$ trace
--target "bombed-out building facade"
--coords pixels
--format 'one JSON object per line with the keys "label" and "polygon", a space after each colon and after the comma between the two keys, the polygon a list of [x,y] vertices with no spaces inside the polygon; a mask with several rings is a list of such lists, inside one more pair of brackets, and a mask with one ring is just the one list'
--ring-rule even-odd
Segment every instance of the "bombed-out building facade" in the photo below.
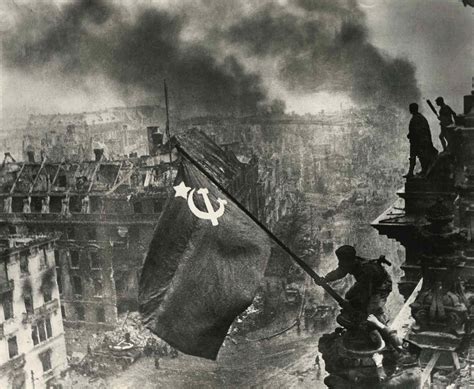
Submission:
{"label": "bombed-out building facade", "polygon": [[0,241],[0,388],[37,388],[52,385],[67,366],[66,347],[61,311],[65,308],[60,304],[60,291],[56,279],[57,263],[55,257],[55,236],[41,235],[4,235]]}
{"label": "bombed-out building facade", "polygon": [[167,195],[166,189],[173,178],[168,168],[163,171],[156,167],[149,167],[130,160],[117,162],[99,160],[77,163],[48,163],[44,159],[42,163],[23,163],[7,164],[2,171],[3,205],[1,219],[11,232],[29,235],[39,233],[61,233],[61,238],[56,243],[54,251],[58,274],[58,286],[61,294],[62,310],[69,346],[77,343],[80,348],[89,335],[88,330],[108,330],[116,323],[118,311],[133,308],[136,297],[137,279],[147,242],[151,237],[156,222]]}
{"label": "bombed-out building facade", "polygon": [[[287,193],[297,190],[306,193],[317,193],[326,195],[330,192],[347,194],[360,184],[375,181],[373,186],[369,188],[370,195],[366,196],[368,200],[381,194],[376,192],[390,180],[397,186],[404,167],[402,158],[384,158],[385,154],[401,155],[408,152],[405,130],[406,118],[402,112],[381,106],[371,108],[347,109],[334,113],[321,112],[313,115],[264,115],[241,118],[227,117],[212,117],[190,118],[178,123],[182,128],[193,126],[202,130],[215,139],[216,143],[225,145],[236,153],[250,157],[255,154],[261,159],[260,168],[261,175],[266,175],[266,170],[277,173],[277,179],[281,182],[288,182]],[[381,130],[391,135],[385,137],[379,136]],[[377,164],[377,169],[372,168]]]}
{"label": "bombed-out building facade", "polygon": [[[21,145],[23,160],[31,162],[39,160],[46,154],[50,160],[59,162],[64,160],[71,161],[91,160],[94,148],[103,148],[106,156],[111,159],[118,159],[124,156],[133,155],[147,155],[147,142],[146,127],[154,123],[163,121],[164,110],[158,106],[140,106],[138,107],[127,107],[113,108],[101,111],[70,114],[31,115],[22,133]],[[22,159],[17,155],[17,159]]]}
{"label": "bombed-out building facade", "polygon": [[[149,154],[141,157],[130,156],[126,158],[110,160],[101,149],[94,149],[94,160],[68,161],[51,161],[46,153],[40,160],[31,161],[5,163],[0,171],[0,223],[5,233],[19,234],[26,237],[41,233],[58,234],[59,238],[55,241],[53,251],[62,319],[64,324],[68,353],[86,350],[91,334],[106,331],[116,327],[119,314],[137,309],[138,285],[141,268],[156,225],[164,207],[171,194],[179,163],[170,153],[168,145],[163,145],[163,137],[154,126],[148,129]],[[258,212],[258,160],[253,160],[242,163],[231,152],[221,149],[202,132],[195,130],[186,134],[182,139],[190,139],[189,148],[214,147],[220,151],[227,165],[226,170],[232,172],[232,177],[227,177],[226,186],[251,212]],[[207,161],[199,161],[206,166],[213,166]]]}

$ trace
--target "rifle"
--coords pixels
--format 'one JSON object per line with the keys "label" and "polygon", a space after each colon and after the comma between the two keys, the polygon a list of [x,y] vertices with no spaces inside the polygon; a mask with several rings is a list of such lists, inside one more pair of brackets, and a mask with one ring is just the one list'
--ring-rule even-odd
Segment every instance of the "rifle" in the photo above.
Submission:
{"label": "rifle", "polygon": [[392,263],[386,259],[385,255],[380,255],[378,259],[375,259],[376,262],[380,264],[384,264],[391,267]]}
{"label": "rifle", "polygon": [[432,111],[436,116],[439,120],[439,116],[435,108],[432,103],[428,98],[426,101],[428,105]]}

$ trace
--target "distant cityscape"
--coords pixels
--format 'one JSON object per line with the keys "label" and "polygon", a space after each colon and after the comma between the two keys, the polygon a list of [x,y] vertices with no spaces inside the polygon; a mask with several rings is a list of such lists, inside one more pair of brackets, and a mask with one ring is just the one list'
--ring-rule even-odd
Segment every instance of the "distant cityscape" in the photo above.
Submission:
{"label": "distant cityscape", "polygon": [[[5,237],[2,258],[4,266],[1,281],[3,313],[3,352],[0,368],[10,372],[2,375],[2,387],[33,382],[52,385],[59,381],[71,358],[95,351],[91,340],[115,330],[129,313],[137,310],[139,273],[157,222],[169,196],[177,169],[177,162],[169,159],[168,139],[164,130],[164,111],[157,106],[143,106],[77,114],[31,115],[25,127],[11,133],[1,141],[5,155],[0,175],[0,227]],[[172,133],[194,138],[198,144],[215,143],[227,157],[225,169],[236,173],[223,184],[260,220],[273,230],[282,229],[282,240],[286,232],[283,226],[298,214],[306,221],[296,240],[303,242],[295,247],[314,267],[329,266],[323,259],[331,254],[335,245],[344,241],[359,242],[361,251],[374,251],[367,243],[377,235],[365,226],[393,201],[393,191],[400,185],[406,157],[399,150],[408,152],[405,140],[405,116],[396,111],[377,106],[371,109],[345,110],[338,114],[298,115],[271,114],[249,117],[202,117],[174,121]],[[266,301],[263,315],[271,315],[281,302],[279,298],[290,286],[299,289],[305,278],[275,251],[267,270],[261,293]],[[378,241],[381,249],[389,247],[393,252],[394,242]],[[319,300],[325,300],[315,288],[308,292]]]}

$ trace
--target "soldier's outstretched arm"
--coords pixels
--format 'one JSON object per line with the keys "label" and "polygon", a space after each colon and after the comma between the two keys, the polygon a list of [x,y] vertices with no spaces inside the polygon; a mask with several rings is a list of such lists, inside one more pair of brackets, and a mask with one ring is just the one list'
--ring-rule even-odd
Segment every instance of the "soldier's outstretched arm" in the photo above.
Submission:
{"label": "soldier's outstretched arm", "polygon": [[324,281],[329,282],[335,281],[344,278],[347,274],[347,272],[338,267],[334,270],[330,272],[324,277]]}

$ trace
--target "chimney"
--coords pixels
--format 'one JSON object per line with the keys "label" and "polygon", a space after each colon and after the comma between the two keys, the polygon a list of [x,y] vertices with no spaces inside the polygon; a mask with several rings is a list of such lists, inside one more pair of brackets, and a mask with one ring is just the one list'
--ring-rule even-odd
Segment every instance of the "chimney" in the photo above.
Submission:
{"label": "chimney", "polygon": [[30,163],[34,163],[35,161],[34,151],[27,151],[28,162]]}
{"label": "chimney", "polygon": [[157,126],[148,126],[147,129],[147,134],[149,150],[149,155],[151,156],[155,156],[159,154],[159,149],[163,144],[163,134],[159,132],[159,127]]}
{"label": "chimney", "polygon": [[92,151],[94,151],[95,157],[95,161],[100,161],[104,153],[104,149],[102,148],[96,148]]}

